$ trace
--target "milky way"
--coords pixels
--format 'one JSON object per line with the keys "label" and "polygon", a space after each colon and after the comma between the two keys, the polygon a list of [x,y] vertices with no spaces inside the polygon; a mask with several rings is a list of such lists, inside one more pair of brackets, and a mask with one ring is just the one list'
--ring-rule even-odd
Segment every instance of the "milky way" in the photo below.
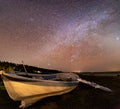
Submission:
{"label": "milky way", "polygon": [[54,69],[65,71],[78,71],[76,72],[85,71],[113,71],[120,70],[120,10],[120,0],[86,0],[17,0],[19,1],[13,0],[1,0],[0,3],[0,60],[4,61],[8,61],[12,62],[19,63],[23,60],[25,64],[31,65],[39,67]]}

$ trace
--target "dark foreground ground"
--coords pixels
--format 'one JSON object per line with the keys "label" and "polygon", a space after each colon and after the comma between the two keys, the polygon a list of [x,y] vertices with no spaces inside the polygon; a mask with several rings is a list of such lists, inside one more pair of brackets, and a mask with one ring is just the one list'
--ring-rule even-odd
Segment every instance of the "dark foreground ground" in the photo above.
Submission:
{"label": "dark foreground ground", "polygon": [[[93,81],[100,84],[108,87],[112,89],[114,91],[111,93],[102,91],[98,89],[95,89],[91,87],[81,83],[79,83],[79,85],[76,89],[71,92],[70,93],[58,96],[50,97],[44,99],[27,108],[28,109],[120,109],[120,76],[116,77],[108,77],[104,76],[100,77],[89,76],[83,75],[81,77],[87,80]],[[21,102],[16,102],[10,99],[5,89],[1,80],[0,81],[0,109],[19,109],[18,107],[20,103]]]}

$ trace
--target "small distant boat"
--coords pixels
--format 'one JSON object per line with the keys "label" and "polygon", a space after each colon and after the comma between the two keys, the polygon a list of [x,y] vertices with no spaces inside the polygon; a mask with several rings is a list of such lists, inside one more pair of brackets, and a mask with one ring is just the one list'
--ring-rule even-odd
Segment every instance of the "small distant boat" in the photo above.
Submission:
{"label": "small distant boat", "polygon": [[40,100],[49,96],[52,96],[64,94],[69,92],[76,88],[79,82],[77,79],[79,78],[79,76],[75,74],[71,73],[67,73],[49,74],[34,74],[22,72],[16,72],[8,73],[2,72],[1,76],[3,80],[5,87],[11,99],[15,100],[16,101],[21,101],[21,105],[18,107],[23,108],[25,108]]}

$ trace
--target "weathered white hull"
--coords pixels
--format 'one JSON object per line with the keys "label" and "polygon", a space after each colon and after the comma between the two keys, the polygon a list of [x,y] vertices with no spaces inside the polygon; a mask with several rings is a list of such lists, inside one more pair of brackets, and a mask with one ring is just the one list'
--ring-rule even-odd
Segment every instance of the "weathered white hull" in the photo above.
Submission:
{"label": "weathered white hull", "polygon": [[[38,101],[39,100],[49,96],[59,95],[69,92],[75,88],[76,88],[76,87],[78,83],[77,81],[75,82],[64,82],[47,80],[31,81],[29,79],[26,81],[21,81],[13,80],[6,77],[9,75],[5,73],[2,77],[3,79],[4,84],[8,93],[10,97],[11,98],[16,101],[21,101],[21,103],[20,107],[24,108]],[[7,76],[5,76],[6,74]]]}

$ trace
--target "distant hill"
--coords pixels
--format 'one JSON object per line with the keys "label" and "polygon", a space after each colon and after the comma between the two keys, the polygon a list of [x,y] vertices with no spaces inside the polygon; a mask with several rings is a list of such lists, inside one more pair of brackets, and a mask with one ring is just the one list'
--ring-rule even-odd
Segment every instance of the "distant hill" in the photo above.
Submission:
{"label": "distant hill", "polygon": [[[25,70],[23,66],[23,64],[17,64],[9,62],[4,61],[0,61],[0,70],[11,71],[19,71],[24,72]],[[35,67],[35,66],[24,65],[27,71],[27,72],[32,73],[45,73],[43,74],[47,73],[45,74],[50,73],[59,73],[62,71],[48,69]]]}

